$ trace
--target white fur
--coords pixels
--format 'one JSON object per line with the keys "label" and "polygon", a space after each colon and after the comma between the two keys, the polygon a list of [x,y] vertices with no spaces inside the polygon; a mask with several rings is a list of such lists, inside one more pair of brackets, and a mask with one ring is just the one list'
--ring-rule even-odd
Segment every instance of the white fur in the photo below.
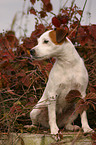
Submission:
{"label": "white fur", "polygon": [[[55,45],[51,40],[49,36],[50,31],[46,31],[38,40],[38,45],[33,48],[35,51],[35,55],[31,57],[33,57],[37,59],[43,59],[53,57],[57,58],[56,59],[56,61],[49,75],[49,78],[44,92],[43,95],[32,111],[31,110],[30,116],[33,124],[37,124],[38,119],[37,118],[41,111],[40,107],[45,106],[47,105],[48,107],[49,127],[50,125],[51,134],[57,134],[59,129],[56,122],[56,112],[62,112],[63,108],[67,106],[67,102],[65,100],[66,95],[67,95],[70,90],[78,90],[81,94],[83,98],[86,96],[86,90],[88,82],[88,74],[83,61],[77,52],[74,46],[68,38],[65,38],[68,40],[61,45]],[[88,132],[92,130],[89,126],[88,123],[86,115],[86,112],[84,111],[81,116],[81,121],[84,132]],[[66,129],[70,129],[71,130],[73,129],[71,124],[72,122],[76,117],[73,117],[66,125]],[[48,43],[44,43],[44,40],[50,41]],[[58,100],[58,104],[57,102]]]}

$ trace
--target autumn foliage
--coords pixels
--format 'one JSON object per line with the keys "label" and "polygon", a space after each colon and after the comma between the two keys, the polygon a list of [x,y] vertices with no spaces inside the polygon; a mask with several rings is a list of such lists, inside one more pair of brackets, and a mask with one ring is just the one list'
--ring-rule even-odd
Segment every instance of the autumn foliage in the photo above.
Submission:
{"label": "autumn foliage", "polygon": [[[0,130],[5,131],[12,131],[16,130],[19,132],[23,129],[23,125],[31,123],[29,117],[29,113],[32,108],[41,97],[47,81],[48,75],[52,67],[55,60],[54,58],[42,61],[34,61],[30,59],[30,49],[37,44],[37,38],[39,38],[41,34],[50,29],[54,29],[56,27],[62,27],[68,30],[69,33],[68,36],[74,44],[81,57],[83,57],[89,74],[89,83],[87,91],[87,95],[85,100],[81,100],[80,96],[77,102],[76,110],[80,113],[82,112],[82,109],[89,110],[88,114],[89,118],[90,124],[96,130],[96,119],[93,118],[96,116],[96,25],[81,26],[80,19],[82,16],[83,11],[79,9],[76,5],[71,6],[73,7],[62,8],[57,16],[52,13],[52,18],[50,23],[46,25],[42,23],[38,20],[35,26],[35,30],[32,32],[30,37],[22,38],[22,42],[21,44],[15,35],[15,32],[11,31],[5,32],[0,34],[0,96],[0,112],[1,110],[0,117]],[[43,6],[42,11],[38,11],[33,7],[37,0],[30,0],[32,6],[29,11],[30,14],[35,15],[37,19],[42,19],[48,16],[48,15],[52,10],[52,5],[50,0],[42,0]],[[76,98],[75,94],[72,99]],[[69,99],[68,101],[73,101]],[[79,14],[79,18],[77,17]],[[39,18],[38,17],[39,14]]]}

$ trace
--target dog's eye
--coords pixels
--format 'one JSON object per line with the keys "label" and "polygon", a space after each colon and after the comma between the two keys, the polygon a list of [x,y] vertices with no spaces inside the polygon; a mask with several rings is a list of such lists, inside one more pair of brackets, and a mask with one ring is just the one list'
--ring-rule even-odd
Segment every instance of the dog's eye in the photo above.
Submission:
{"label": "dog's eye", "polygon": [[46,45],[49,41],[48,40],[44,40],[44,42]]}

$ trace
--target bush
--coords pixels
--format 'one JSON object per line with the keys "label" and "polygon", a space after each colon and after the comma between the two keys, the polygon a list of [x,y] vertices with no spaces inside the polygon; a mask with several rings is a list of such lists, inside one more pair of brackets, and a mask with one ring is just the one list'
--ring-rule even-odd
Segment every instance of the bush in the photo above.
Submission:
{"label": "bush", "polygon": [[[92,106],[88,113],[90,124],[95,130],[96,126],[96,121],[94,118],[96,115],[96,61],[95,63],[96,57],[96,25],[85,26],[81,26],[80,22],[84,10],[80,10],[77,6],[72,4],[71,7],[65,8],[60,9],[59,15],[56,15],[51,12],[52,8],[52,5],[49,0],[42,0],[43,4],[43,7],[41,11],[37,11],[34,7],[30,8],[29,13],[36,16],[37,23],[36,21],[35,29],[32,33],[30,37],[22,38],[22,43],[20,44],[19,40],[15,37],[15,32],[11,31],[5,32],[0,35],[0,95],[1,93],[0,102],[0,108],[1,112],[0,117],[0,127],[1,131],[5,132],[16,131],[20,132],[23,131],[23,125],[32,123],[29,118],[29,113],[32,108],[41,97],[45,87],[48,77],[48,75],[56,59],[52,58],[47,60],[41,61],[36,61],[38,60],[32,61],[30,58],[30,54],[29,50],[37,44],[37,38],[43,33],[47,30],[52,29],[55,27],[62,27],[68,30],[69,34],[68,36],[74,44],[81,57],[83,57],[87,68],[89,73],[89,83],[86,100],[83,105],[87,104],[87,106]],[[53,15],[52,20],[50,24],[40,23],[39,19],[41,20],[47,16],[47,13],[51,13]],[[36,0],[30,0],[33,6]],[[82,105],[82,101],[79,100],[79,105],[83,106]],[[77,17],[79,14],[79,18]],[[80,113],[80,107],[79,110]]]}

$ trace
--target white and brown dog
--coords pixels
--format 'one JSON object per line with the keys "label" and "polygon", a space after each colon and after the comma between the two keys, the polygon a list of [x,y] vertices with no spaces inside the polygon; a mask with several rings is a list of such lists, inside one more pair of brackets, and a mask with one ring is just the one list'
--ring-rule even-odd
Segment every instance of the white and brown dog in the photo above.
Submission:
{"label": "white and brown dog", "polygon": [[[86,96],[86,90],[88,82],[88,74],[83,61],[82,59],[77,52],[74,46],[71,42],[66,36],[67,32],[63,29],[59,28],[57,29],[48,31],[41,35],[41,36],[38,40],[38,45],[31,49],[30,54],[31,52],[31,57],[35,58],[36,59],[46,59],[51,57],[55,57],[56,61],[49,75],[49,78],[44,92],[43,95],[31,112],[30,115],[32,122],[33,125],[37,125],[38,123],[45,127],[50,127],[51,133],[52,134],[58,134],[59,128],[57,127],[64,127],[64,125],[67,130],[71,130],[71,131],[79,129],[79,126],[73,125],[72,124],[73,120],[74,121],[78,115],[75,111],[72,115],[73,109],[73,104],[67,102],[65,98],[70,91],[73,90],[78,90],[83,98]],[[81,121],[82,127],[85,133],[88,132],[92,131],[88,124],[86,112],[84,111],[81,115]],[[44,112],[44,108],[48,108],[48,111]],[[48,114],[46,118],[46,113]]]}

